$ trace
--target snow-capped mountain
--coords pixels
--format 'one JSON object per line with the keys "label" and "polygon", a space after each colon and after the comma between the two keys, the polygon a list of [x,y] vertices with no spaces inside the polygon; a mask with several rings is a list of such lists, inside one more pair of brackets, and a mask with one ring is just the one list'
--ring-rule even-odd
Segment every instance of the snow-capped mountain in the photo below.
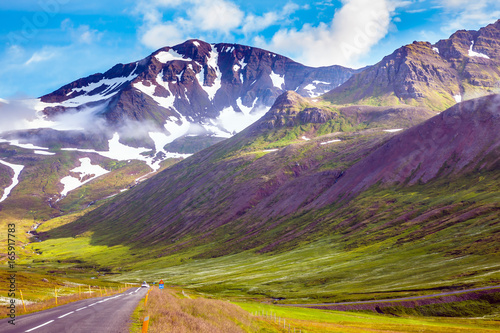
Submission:
{"label": "snow-capped mountain", "polygon": [[[40,200],[50,203],[50,208],[69,207],[70,197],[92,184],[91,180],[98,178],[105,182],[116,177],[121,178],[95,198],[90,198],[84,203],[116,193],[138,182],[171,163],[233,135],[259,119],[272,105],[278,96],[288,89],[307,97],[315,97],[340,85],[358,71],[338,66],[315,68],[304,66],[286,57],[260,49],[236,44],[209,44],[200,40],[190,40],[178,45],[159,49],[144,59],[127,64],[118,64],[107,71],[81,78],[37,99],[20,101],[0,100],[0,114],[5,121],[0,126],[0,156],[8,159],[8,164],[0,164],[0,187],[5,189],[1,194],[6,198],[10,193],[9,185],[30,175],[56,174],[50,186],[40,184]],[[40,172],[40,167],[52,169]],[[24,168],[20,177],[20,168]]]}
{"label": "snow-capped mountain", "polygon": [[316,68],[307,67],[280,55],[260,49],[236,44],[209,44],[199,40],[189,40],[179,45],[160,49],[140,61],[127,64],[118,64],[103,74],[96,74],[77,80],[47,95],[41,97],[37,109],[50,119],[65,112],[81,111],[88,107],[99,108],[98,112],[112,125],[119,125],[128,120],[148,122],[161,130],[166,125],[167,135],[180,131],[187,135],[191,131],[207,133],[227,138],[255,121],[268,110],[278,96],[286,90],[293,90],[306,97],[316,97],[342,84],[357,71],[339,66]]}

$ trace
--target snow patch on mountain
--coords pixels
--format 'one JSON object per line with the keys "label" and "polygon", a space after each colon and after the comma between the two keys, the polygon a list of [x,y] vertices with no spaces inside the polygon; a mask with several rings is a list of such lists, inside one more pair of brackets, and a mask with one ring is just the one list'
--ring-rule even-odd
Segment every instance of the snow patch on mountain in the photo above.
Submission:
{"label": "snow patch on mountain", "polygon": [[[98,151],[91,149],[67,148],[62,148],[62,150],[71,151],[76,151],[90,153],[95,153],[108,158],[121,161],[130,160],[137,160],[144,161],[153,171],[157,171],[160,168],[161,158],[155,159],[156,154],[146,154],[147,152],[151,152],[151,149],[143,147],[136,148],[128,146],[120,142],[120,137],[118,133],[114,133],[112,138],[108,142],[109,151]],[[168,136],[162,133],[156,132],[149,132],[150,138],[154,141],[156,149],[156,153],[163,152],[165,158],[187,158],[192,154],[187,154],[173,153],[163,150],[163,146],[186,134],[190,125],[187,121],[183,121],[181,125],[171,122],[165,123],[165,128],[169,131],[170,135]]]}
{"label": "snow patch on mountain", "polygon": [[201,69],[199,73],[195,75],[197,76],[196,77],[198,81],[199,85],[203,87],[204,81],[204,70],[203,66],[200,65]]}
{"label": "snow patch on mountain", "polygon": [[160,62],[165,64],[166,63],[170,61],[177,60],[186,60],[183,56],[172,49],[171,49],[167,51],[162,51],[155,55],[155,58]]}
{"label": "snow patch on mountain", "polygon": [[11,185],[4,189],[4,192],[2,198],[0,198],[0,202],[4,201],[9,195],[14,187],[19,183],[19,176],[24,167],[24,165],[18,165],[9,163],[2,160],[0,160],[0,163],[5,165],[11,168],[14,172],[14,176],[13,176]]}
{"label": "snow patch on mountain", "polygon": [[129,82],[136,78],[139,74],[134,74],[137,68],[137,63],[136,66],[129,76],[125,77],[105,78],[99,81],[94,83],[90,83],[85,86],[77,88],[73,88],[67,95],[69,95],[74,92],[79,92],[84,91],[85,93],[89,93],[104,85],[108,87],[106,89],[99,93],[99,95],[105,96],[109,94],[113,90],[118,88],[125,83]]}
{"label": "snow patch on mountain", "polygon": [[148,95],[156,102],[161,106],[167,109],[174,108],[174,104],[175,98],[174,94],[170,91],[168,82],[163,81],[163,71],[157,75],[156,79],[156,83],[164,88],[168,91],[169,95],[168,97],[161,97],[154,94],[156,86],[152,81],[146,81],[150,84],[147,86],[142,82],[137,82],[133,84],[133,87]]}
{"label": "snow patch on mountain", "polygon": [[459,93],[458,95],[454,95],[453,98],[455,99],[456,103],[460,103],[462,101],[462,97]]}
{"label": "snow patch on mountain", "polygon": [[474,41],[472,41],[470,47],[468,51],[468,55],[472,57],[480,57],[488,59],[490,59],[489,56],[486,55],[478,52],[473,51],[472,48],[473,50]]}
{"label": "snow patch on mountain", "polygon": [[320,145],[324,145],[336,142],[340,142],[342,140],[336,139],[332,140],[330,140],[325,142],[321,142]]}
{"label": "snow patch on mountain", "polygon": [[54,155],[56,154],[51,152],[39,150],[35,150],[34,153],[40,155]]}
{"label": "snow patch on mountain", "polygon": [[[263,116],[270,108],[257,109],[252,112],[249,112],[253,109],[245,107],[247,109],[243,113],[237,112],[232,107],[228,107],[223,109],[216,121],[225,131],[229,132],[230,136],[224,135],[216,135],[223,137],[229,137],[236,133],[241,131],[255,122]],[[238,103],[238,105],[241,110],[241,106]],[[255,106],[256,101],[255,99],[254,104]]]}
{"label": "snow patch on mountain", "polygon": [[284,75],[282,76],[278,74],[277,74],[273,71],[271,71],[270,77],[273,83],[273,86],[277,88],[282,90],[284,89],[285,81]]}
{"label": "snow patch on mountain", "polygon": [[387,129],[382,131],[392,133],[404,130],[402,129]]}
{"label": "snow patch on mountain", "polygon": [[310,83],[304,87],[304,90],[307,90],[308,92],[309,97],[313,97],[311,98],[317,97],[322,94],[314,92],[313,90],[316,90],[317,87],[314,84]]}
{"label": "snow patch on mountain", "polygon": [[[230,132],[230,129],[221,129],[222,125],[219,125],[217,120],[210,119],[207,121],[203,122],[200,124],[205,130],[207,132],[214,136],[224,138],[230,138],[235,133]],[[228,109],[232,110],[232,106]],[[233,113],[235,113],[232,111],[228,111]]]}
{"label": "snow patch on mountain", "polygon": [[[138,65],[136,62],[136,66],[134,69],[128,76],[124,77],[124,76],[112,78],[104,78],[98,81],[87,84],[86,86],[74,88],[66,94],[69,96],[74,93],[84,92],[84,94],[79,95],[64,101],[57,103],[48,103],[40,102],[41,104],[39,107],[41,111],[47,107],[63,106],[64,107],[76,107],[84,104],[106,100],[112,97],[121,91],[120,87],[134,80],[139,74],[135,74]],[[99,88],[101,88],[103,85],[107,87],[104,90],[98,93],[94,94],[92,92]]]}
{"label": "snow patch on mountain", "polygon": [[[331,83],[329,82],[321,81],[317,80],[313,80],[312,82],[306,85],[303,89],[307,91],[308,93],[308,97],[314,98],[319,96],[323,94],[331,89]],[[320,86],[323,85],[323,87]]]}
{"label": "snow patch on mountain", "polygon": [[[168,121],[164,124],[164,128],[170,133],[169,137],[171,140],[169,143],[187,134],[189,130],[191,125],[190,124],[185,118],[181,116],[178,120],[177,122],[169,121]],[[177,123],[180,122],[180,124]],[[157,151],[159,151],[158,148]]]}
{"label": "snow patch on mountain", "polygon": [[245,60],[244,59],[243,57],[240,61],[239,59],[239,64],[241,69],[244,69],[246,67],[247,63],[243,61]]}
{"label": "snow patch on mountain", "polygon": [[26,144],[20,143],[19,140],[1,140],[4,142],[8,142],[10,145],[15,146],[26,149],[46,150],[49,148],[45,147],[36,146],[30,143]]}
{"label": "snow patch on mountain", "polygon": [[218,59],[219,55],[217,51],[216,51],[214,47],[212,51],[211,51],[207,60],[207,65],[214,69],[216,73],[216,76],[212,86],[206,86],[202,85],[202,88],[206,91],[208,95],[210,100],[212,101],[215,95],[220,88],[221,88],[222,84],[221,80],[222,74],[218,66]]}
{"label": "snow patch on mountain", "polygon": [[243,105],[241,98],[241,97],[237,99],[236,102],[238,106],[243,113],[243,114],[248,115],[249,115],[255,106],[256,102],[257,102],[257,98],[254,100],[251,107],[246,107],[248,106]]}
{"label": "snow patch on mountain", "polygon": [[[80,177],[78,178],[72,176],[68,176],[61,178],[60,182],[64,187],[61,193],[62,198],[67,195],[67,193],[85,184],[96,178],[110,172],[98,165],[94,165],[91,163],[91,159],[86,157],[86,158],[79,158],[81,165],[69,171],[80,174]],[[91,176],[84,180],[82,180],[88,176]]]}
{"label": "snow patch on mountain", "polygon": [[133,83],[133,87],[138,90],[152,97],[155,91],[155,85],[153,85],[150,81],[146,81],[146,83],[149,83],[149,85],[145,85],[144,82],[140,81],[141,82],[137,82]]}

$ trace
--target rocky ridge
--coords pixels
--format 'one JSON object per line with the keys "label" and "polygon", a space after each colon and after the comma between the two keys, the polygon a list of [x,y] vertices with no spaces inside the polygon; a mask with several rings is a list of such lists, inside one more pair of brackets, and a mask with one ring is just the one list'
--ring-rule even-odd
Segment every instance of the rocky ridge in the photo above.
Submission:
{"label": "rocky ridge", "polygon": [[500,56],[499,52],[500,38],[500,19],[498,21],[476,31],[460,30],[451,35],[449,39],[441,40],[433,45],[428,42],[417,42],[403,46],[384,58],[380,62],[364,71],[355,75],[344,84],[325,95],[325,99],[340,104],[349,103],[379,105],[386,105],[405,104],[423,106],[438,110],[443,110],[461,101],[498,92],[500,79]]}

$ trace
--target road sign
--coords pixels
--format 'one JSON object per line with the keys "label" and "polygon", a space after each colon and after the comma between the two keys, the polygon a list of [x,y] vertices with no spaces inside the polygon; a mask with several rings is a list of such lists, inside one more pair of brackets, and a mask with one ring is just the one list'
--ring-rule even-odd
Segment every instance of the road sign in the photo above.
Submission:
{"label": "road sign", "polygon": [[164,289],[164,284],[163,280],[160,280],[159,285],[159,289]]}

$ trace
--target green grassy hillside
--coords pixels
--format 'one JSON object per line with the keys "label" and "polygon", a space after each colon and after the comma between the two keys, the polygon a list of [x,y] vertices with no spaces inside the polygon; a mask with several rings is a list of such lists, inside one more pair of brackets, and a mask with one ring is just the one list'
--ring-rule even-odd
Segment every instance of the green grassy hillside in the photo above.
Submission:
{"label": "green grassy hillside", "polygon": [[[394,184],[376,182],[348,200],[322,201],[325,195],[358,164],[393,142],[406,141],[405,132],[399,135],[382,130],[403,125],[409,118],[389,116],[398,110],[373,109],[369,111],[331,108],[338,117],[325,123],[305,123],[265,130],[258,124],[231,139],[211,147],[173,166],[82,216],[47,221],[40,228],[40,237],[45,241],[28,246],[33,253],[20,262],[35,271],[45,273],[57,268],[69,275],[85,274],[83,266],[93,272],[105,272],[117,281],[160,279],[205,293],[249,298],[284,299],[288,302],[338,301],[381,298],[435,293],[436,291],[498,284],[500,280],[498,255],[500,210],[499,170],[491,160],[488,168],[462,169],[450,164],[455,173],[440,173],[429,181]],[[498,142],[483,142],[479,150],[497,146]],[[436,118],[422,124],[423,128],[439,123]],[[469,109],[463,109],[470,117],[474,115]],[[77,265],[68,260],[79,260]]]}

